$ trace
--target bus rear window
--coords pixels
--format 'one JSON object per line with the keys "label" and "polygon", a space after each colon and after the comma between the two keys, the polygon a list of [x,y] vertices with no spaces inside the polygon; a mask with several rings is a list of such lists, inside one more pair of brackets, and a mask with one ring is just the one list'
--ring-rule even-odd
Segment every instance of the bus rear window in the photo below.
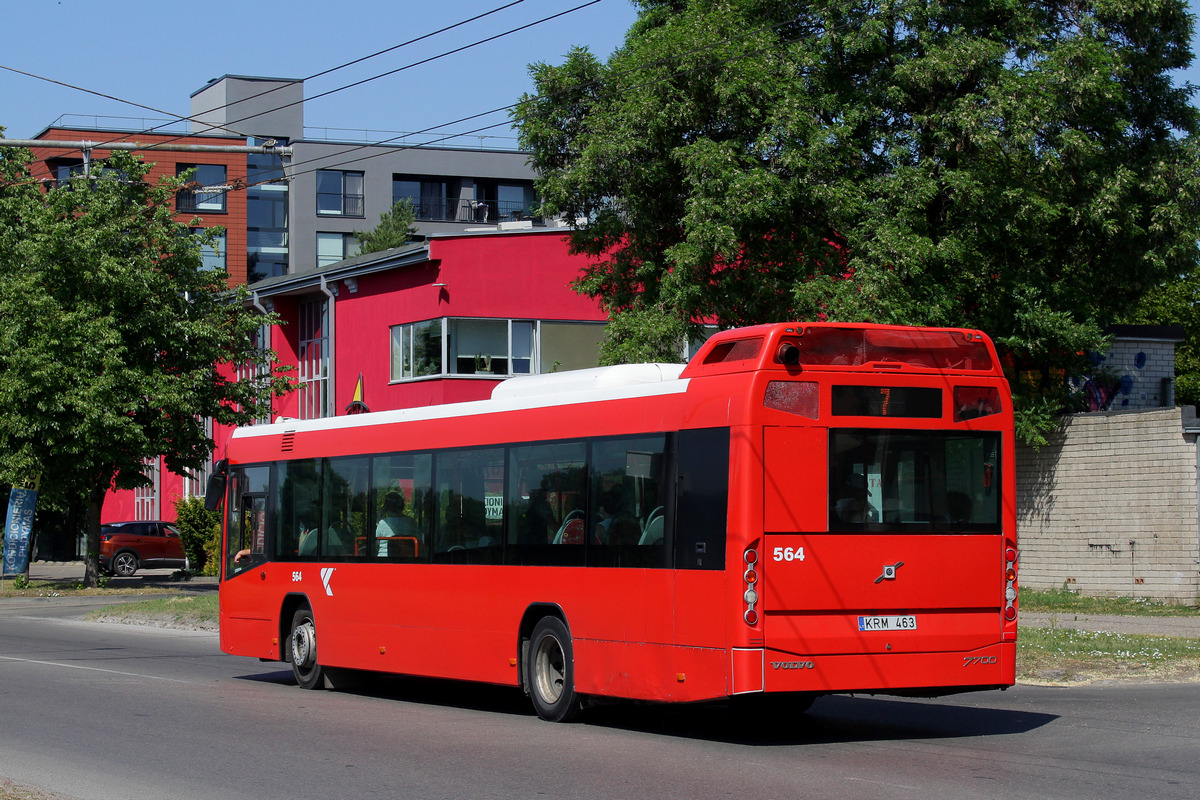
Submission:
{"label": "bus rear window", "polygon": [[800,364],[835,366],[860,366],[868,364],[892,364],[927,369],[962,371],[990,371],[993,367],[989,349],[984,341],[963,332],[940,330],[835,328],[812,328],[806,330],[800,341]]}
{"label": "bus rear window", "polygon": [[742,361],[757,357],[762,344],[762,338],[752,338],[724,342],[714,346],[704,359],[704,364],[720,363]]}
{"label": "bus rear window", "polygon": [[838,429],[830,431],[830,530],[850,532],[942,531],[947,532],[1000,532],[999,434],[992,432],[903,431]]}

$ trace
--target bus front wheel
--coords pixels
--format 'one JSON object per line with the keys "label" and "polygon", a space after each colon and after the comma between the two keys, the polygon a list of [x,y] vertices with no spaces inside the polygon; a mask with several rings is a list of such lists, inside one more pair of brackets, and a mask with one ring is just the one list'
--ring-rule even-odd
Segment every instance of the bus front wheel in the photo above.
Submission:
{"label": "bus front wheel", "polygon": [[315,622],[311,609],[305,606],[297,609],[293,617],[289,639],[290,657],[294,676],[299,686],[305,689],[315,689],[323,686],[324,680],[323,670],[317,659],[317,644]]}
{"label": "bus front wheel", "polygon": [[564,622],[556,617],[545,617],[537,623],[533,630],[528,651],[527,671],[531,699],[538,716],[547,721],[564,722],[575,718],[582,709],[581,697],[574,690],[574,674],[573,649],[569,632]]}

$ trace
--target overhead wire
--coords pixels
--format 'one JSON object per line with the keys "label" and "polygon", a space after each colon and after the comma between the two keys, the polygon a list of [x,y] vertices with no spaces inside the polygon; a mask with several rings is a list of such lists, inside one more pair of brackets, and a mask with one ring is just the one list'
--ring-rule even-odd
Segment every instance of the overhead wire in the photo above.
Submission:
{"label": "overhead wire", "polygon": [[[338,158],[363,149],[386,146],[400,137],[394,137],[352,147],[330,154],[318,156],[289,165],[289,176],[293,177],[320,170],[333,169],[411,149],[435,146],[449,139],[476,134],[512,123],[507,120],[494,124],[443,136],[422,143],[393,146],[385,151],[330,164],[299,170],[295,169],[331,158]],[[790,25],[795,21],[790,20],[763,26],[717,42],[609,74],[603,79],[611,80],[659,66],[667,65],[676,60],[739,42],[765,32]],[[636,89],[673,79],[684,74],[727,64],[763,53],[798,40],[802,33],[793,38],[723,60],[705,63],[688,70],[677,70],[668,76],[638,83],[623,88]],[[494,114],[513,110],[524,101],[513,103],[425,128],[419,131],[404,133],[404,137],[421,135]],[[544,95],[535,95],[529,100],[551,99],[560,95],[599,85],[599,80],[590,82]]]}
{"label": "overhead wire", "polygon": [[[250,134],[240,132],[230,126],[316,98],[308,98],[261,112],[221,125],[215,125],[198,120],[192,116],[181,116],[119,97],[0,64],[3,69],[29,77],[98,96],[168,116],[169,121],[138,132],[126,134],[96,144],[94,149],[104,149],[105,144],[128,141],[130,136],[153,134],[160,128],[180,122],[192,122],[208,126],[205,130],[168,138],[155,144],[167,144],[214,130],[224,130],[242,138],[252,138]],[[299,80],[309,81],[433,37],[508,9],[525,2],[525,0],[513,0],[506,4],[378,51],[320,71]],[[211,109],[207,113],[228,109],[234,106],[283,89],[286,85],[278,85],[258,93]],[[321,97],[392,74],[401,70],[395,70],[328,91],[316,97]],[[548,18],[484,40],[485,42],[554,18]],[[592,0],[590,5],[602,0]],[[459,48],[452,53],[468,48]]]}
{"label": "overhead wire", "polygon": [[[335,153],[323,155],[288,165],[289,179],[316,171],[344,166],[406,150],[435,146],[449,139],[476,134],[512,123],[504,121],[466,131],[449,134],[416,144],[408,144],[390,147],[386,150],[340,162],[296,171],[296,167],[308,165],[331,158],[343,157],[348,153],[370,148],[386,146],[401,136],[352,147]],[[648,63],[639,65],[605,76],[609,80],[670,63],[675,60],[738,42],[767,31],[781,28],[794,23],[794,20],[787,20],[750,30],[739,36],[731,37]],[[804,34],[798,34],[793,38],[775,43],[766,48],[762,48],[719,61],[708,62],[687,70],[678,70],[666,77],[642,82],[625,88],[634,89],[667,81],[687,73],[724,65],[765,52],[796,41]],[[522,101],[513,103],[425,128],[419,131],[402,134],[404,137],[429,133],[448,127],[516,108]],[[528,100],[552,98],[570,91],[577,91],[590,85],[599,85],[599,80],[544,95],[536,95]],[[242,184],[229,190],[235,191],[278,182],[278,178]],[[559,16],[596,3],[601,0],[592,1],[553,16]],[[515,30],[520,30],[539,23],[531,23]],[[844,24],[829,30],[849,27]],[[230,124],[253,118],[248,117]],[[415,65],[408,65],[405,69]]]}

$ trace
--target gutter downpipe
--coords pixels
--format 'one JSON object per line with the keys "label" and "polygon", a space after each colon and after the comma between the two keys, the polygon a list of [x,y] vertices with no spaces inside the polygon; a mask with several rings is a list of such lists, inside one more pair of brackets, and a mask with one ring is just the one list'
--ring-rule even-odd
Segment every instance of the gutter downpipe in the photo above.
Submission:
{"label": "gutter downpipe", "polygon": [[[336,354],[335,322],[336,294],[329,288],[325,274],[321,275],[319,288],[327,298],[327,307],[328,333],[327,340],[328,354],[326,361],[328,372],[328,383],[329,389],[326,400],[326,411],[328,416],[336,416],[336,385],[335,376]],[[1198,457],[1200,457],[1200,449],[1198,449]]]}

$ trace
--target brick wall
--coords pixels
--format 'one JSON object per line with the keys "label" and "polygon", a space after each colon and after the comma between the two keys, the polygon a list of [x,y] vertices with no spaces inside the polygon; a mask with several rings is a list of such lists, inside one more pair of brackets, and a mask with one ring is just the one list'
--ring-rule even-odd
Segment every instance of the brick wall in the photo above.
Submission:
{"label": "brick wall", "polygon": [[1018,521],[1021,555],[1020,584],[1031,589],[1069,588],[1086,595],[1142,597],[1171,602],[1194,603],[1200,600],[1200,529],[1198,501],[1196,436],[1183,433],[1184,424],[1195,425],[1193,408],[1081,414],[1066,417],[1048,445],[1039,449],[1017,447]]}

